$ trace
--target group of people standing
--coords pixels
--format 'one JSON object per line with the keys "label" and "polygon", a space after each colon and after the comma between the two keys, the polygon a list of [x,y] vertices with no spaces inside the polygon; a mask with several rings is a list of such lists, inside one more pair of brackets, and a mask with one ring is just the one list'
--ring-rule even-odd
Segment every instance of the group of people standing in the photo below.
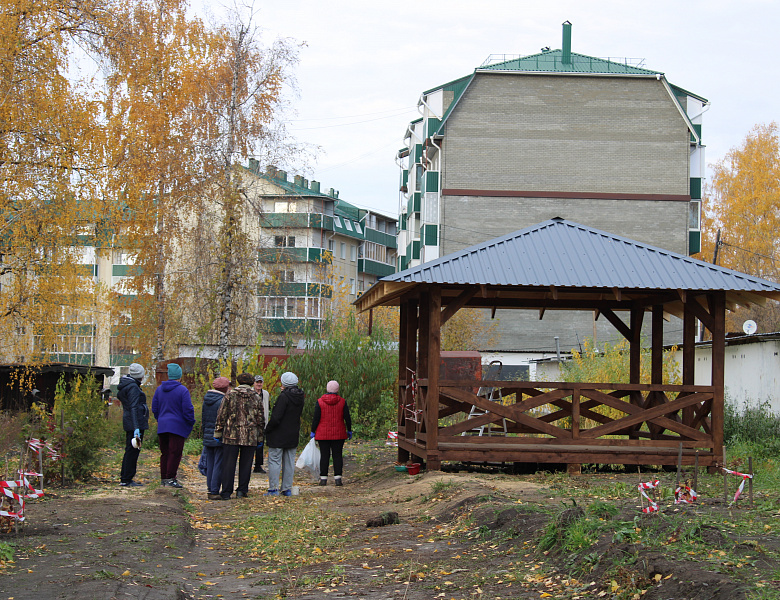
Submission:
{"label": "group of people standing", "polygon": [[[202,413],[203,453],[209,500],[229,500],[232,495],[238,466],[238,484],[235,488],[236,498],[247,498],[252,471],[262,473],[264,447],[268,448],[268,496],[291,496],[295,462],[305,396],[294,373],[285,371],[280,378],[281,392],[271,408],[263,377],[246,373],[238,374],[235,388],[227,377],[217,377],[204,397]],[[158,423],[161,485],[181,489],[177,476],[185,441],[192,431],[195,421],[194,410],[189,392],[180,381],[183,372],[178,364],[170,363],[168,367],[168,380],[158,387],[153,397],[152,411]],[[340,396],[338,382],[330,381],[315,407],[310,437],[316,440],[321,450],[319,485],[326,485],[331,455],[333,459],[335,485],[342,486],[344,440],[352,438],[351,418],[346,400]],[[133,362],[127,374],[120,379],[118,395],[123,407],[123,427],[127,435],[121,473],[120,486],[141,486],[134,480],[141,441],[148,426],[148,413],[145,395],[140,386],[145,372],[141,365]]]}

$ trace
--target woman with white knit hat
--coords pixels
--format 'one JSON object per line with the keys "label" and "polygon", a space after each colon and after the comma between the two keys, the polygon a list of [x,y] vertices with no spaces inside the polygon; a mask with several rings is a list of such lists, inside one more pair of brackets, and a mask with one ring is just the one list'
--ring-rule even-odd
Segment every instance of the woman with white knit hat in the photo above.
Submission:
{"label": "woman with white knit hat", "polygon": [[[291,496],[294,471],[296,450],[298,445],[301,419],[305,396],[303,391],[298,386],[298,378],[293,372],[284,372],[280,379],[282,390],[275,402],[265,429],[265,442],[268,447],[268,461],[269,489],[265,495],[274,496],[282,495]],[[278,486],[281,471],[281,488]]]}

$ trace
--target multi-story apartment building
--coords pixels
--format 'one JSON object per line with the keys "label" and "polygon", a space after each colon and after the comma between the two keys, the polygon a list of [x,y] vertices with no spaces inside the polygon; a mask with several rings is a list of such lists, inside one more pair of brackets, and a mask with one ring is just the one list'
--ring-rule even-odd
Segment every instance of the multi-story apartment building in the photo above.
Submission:
{"label": "multi-story apartment building", "polygon": [[[336,190],[321,191],[320,184],[297,175],[291,178],[283,171],[270,167],[261,172],[255,160],[247,167],[237,167],[246,201],[242,221],[245,233],[256,250],[257,263],[251,269],[257,281],[242,287],[253,291],[253,298],[243,305],[249,308],[239,316],[243,320],[231,345],[231,352],[253,345],[259,334],[264,345],[284,345],[289,335],[295,342],[309,325],[317,330],[325,317],[334,294],[340,294],[348,304],[379,278],[395,272],[397,263],[396,244],[396,219],[370,210],[359,208],[339,198]],[[72,249],[85,275],[93,279],[97,303],[99,296],[113,290],[113,310],[93,305],[91,309],[65,311],[57,316],[63,332],[47,350],[52,361],[114,367],[117,378],[132,361],[146,359],[139,356],[129,310],[122,311],[122,302],[133,302],[135,297],[128,283],[134,269],[132,251],[104,242],[112,236],[98,235],[93,225],[84,224],[83,245]],[[181,355],[215,356],[214,340],[193,339],[185,330],[195,330],[194,325],[179,332],[177,341]],[[178,270],[177,264],[190,268],[186,250],[173,258],[172,270]],[[31,328],[19,335],[32,335]],[[205,220],[218,223],[218,218]]]}
{"label": "multi-story apartment building", "polygon": [[[557,216],[680,253],[694,254],[700,250],[700,198],[705,165],[701,123],[708,100],[668,82],[663,72],[643,68],[641,60],[596,58],[571,51],[571,23],[563,24],[562,48],[529,55],[492,57],[467,76],[422,92],[418,104],[422,117],[407,125],[406,146],[399,151],[401,202],[399,214],[399,269],[404,269],[497,236],[527,227]],[[550,320],[558,322],[553,328],[564,347],[572,348],[586,336],[599,335],[594,322],[577,322],[577,315],[547,316],[541,326],[536,318],[499,312],[501,336],[497,350],[555,349]]]}
{"label": "multi-story apartment building", "polygon": [[256,161],[250,161],[247,177],[255,179],[247,187],[259,214],[259,259],[261,277],[258,289],[259,316],[263,322],[263,344],[282,345],[289,334],[301,334],[307,325],[317,328],[325,316],[327,305],[334,292],[343,295],[350,302],[381,277],[395,272],[397,262],[396,245],[396,219],[370,210],[359,208],[339,198],[339,192],[331,188],[324,192],[317,181],[309,181],[298,174],[289,180],[286,172],[270,167],[262,174]]}

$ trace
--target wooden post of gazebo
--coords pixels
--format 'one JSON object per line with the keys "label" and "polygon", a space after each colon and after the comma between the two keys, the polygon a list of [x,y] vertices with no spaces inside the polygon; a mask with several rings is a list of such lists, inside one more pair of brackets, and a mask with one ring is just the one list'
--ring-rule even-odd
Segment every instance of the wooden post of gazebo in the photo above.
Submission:
{"label": "wooden post of gazebo", "polygon": [[725,336],[725,313],[726,309],[725,292],[719,291],[708,296],[709,311],[712,321],[712,341],[711,354],[712,358],[711,383],[713,390],[713,394],[710,425],[713,438],[713,453],[716,464],[723,464],[724,418]]}
{"label": "wooden post of gazebo", "polygon": [[428,357],[428,371],[427,375],[428,383],[426,398],[426,411],[425,415],[426,433],[427,467],[436,470],[441,468],[438,445],[439,399],[439,389],[441,338],[441,287],[435,286],[428,295],[428,322],[429,326]]}

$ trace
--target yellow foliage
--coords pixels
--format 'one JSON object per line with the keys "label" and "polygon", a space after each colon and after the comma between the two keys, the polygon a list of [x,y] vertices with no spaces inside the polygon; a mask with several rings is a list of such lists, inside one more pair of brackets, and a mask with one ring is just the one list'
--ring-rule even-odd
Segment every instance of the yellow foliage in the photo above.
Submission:
{"label": "yellow foliage", "polygon": [[[708,261],[713,260],[718,229],[721,233],[721,243],[717,255],[717,264],[773,281],[780,281],[778,243],[780,231],[780,213],[776,210],[780,203],[780,134],[777,123],[756,125],[746,136],[741,146],[731,149],[724,158],[713,165],[713,176],[704,193],[702,228],[703,236],[701,258]],[[731,331],[741,331],[744,320],[751,318],[757,322],[760,332],[777,331],[780,327],[780,310],[775,302],[769,301],[766,306],[740,310],[727,316],[727,328]]]}

